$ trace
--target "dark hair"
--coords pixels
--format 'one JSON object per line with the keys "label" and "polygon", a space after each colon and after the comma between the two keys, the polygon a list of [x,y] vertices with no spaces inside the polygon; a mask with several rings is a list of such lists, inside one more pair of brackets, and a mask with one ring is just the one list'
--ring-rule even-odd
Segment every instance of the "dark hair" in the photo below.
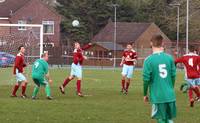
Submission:
{"label": "dark hair", "polygon": [[127,45],[131,45],[132,47],[133,43],[127,43]]}
{"label": "dark hair", "polygon": [[20,51],[22,47],[23,47],[25,46],[21,45],[18,47],[18,51]]}
{"label": "dark hair", "polygon": [[163,38],[161,34],[156,34],[152,36],[151,41],[153,46],[156,47],[162,47],[163,43]]}
{"label": "dark hair", "polygon": [[191,45],[189,47],[189,51],[192,52],[196,51],[197,50],[195,46]]}

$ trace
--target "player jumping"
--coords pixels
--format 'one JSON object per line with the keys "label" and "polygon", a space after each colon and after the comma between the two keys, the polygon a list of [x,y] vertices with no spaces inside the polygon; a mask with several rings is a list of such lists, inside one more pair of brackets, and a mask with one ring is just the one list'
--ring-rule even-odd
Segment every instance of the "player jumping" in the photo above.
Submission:
{"label": "player jumping", "polygon": [[81,48],[79,43],[77,42],[75,42],[74,45],[73,60],[73,62],[71,66],[71,72],[70,76],[66,78],[61,86],[59,87],[62,94],[65,94],[65,90],[64,89],[67,84],[76,77],[77,77],[77,84],[76,82],[77,88],[77,95],[81,97],[83,97],[83,95],[81,91],[81,87],[82,75],[82,64],[85,58],[86,60],[87,58],[87,57],[83,55],[83,51],[86,49],[90,48],[92,44],[90,43],[82,48]]}
{"label": "player jumping", "polygon": [[50,100],[54,99],[51,96],[51,92],[49,83],[52,83],[52,79],[51,81],[48,70],[48,62],[47,64],[48,58],[48,52],[46,52],[42,54],[42,58],[41,59],[37,59],[33,64],[32,69],[32,78],[35,84],[35,87],[32,95],[32,99],[36,99],[37,94],[39,91],[40,86],[44,86],[45,87],[45,91],[47,95],[47,99]]}
{"label": "player jumping", "polygon": [[[133,73],[134,67],[134,66],[136,62],[137,56],[136,51],[133,50],[132,44],[127,44],[127,48],[124,50],[122,60],[120,64],[120,66],[123,66],[122,73],[122,77],[121,84],[122,88],[121,92],[127,94],[128,94],[128,90]],[[127,78],[127,82],[126,80]]]}
{"label": "player jumping", "polygon": [[198,70],[199,68],[200,58],[195,52],[195,48],[192,46],[190,46],[189,49],[189,53],[181,57],[176,59],[175,63],[177,64],[178,63],[183,63],[185,67],[186,72],[185,76],[186,82],[187,80],[187,85],[189,85],[188,96],[189,96],[190,106],[193,107],[194,105],[194,101],[195,101],[193,97],[193,91],[196,94],[197,98],[197,99],[195,100],[200,101],[200,92],[198,87],[200,84],[200,74]]}
{"label": "player jumping", "polygon": [[26,67],[25,61],[24,58],[25,49],[23,45],[21,45],[18,49],[19,52],[16,57],[15,60],[13,73],[16,75],[16,79],[17,81],[13,89],[11,96],[13,97],[17,97],[16,93],[20,86],[21,84],[22,86],[22,91],[21,96],[22,98],[26,98],[27,97],[26,94],[25,94],[28,82],[25,76],[24,75],[24,67]]}
{"label": "player jumping", "polygon": [[144,64],[143,72],[144,90],[144,101],[147,102],[148,100],[147,92],[149,87],[150,96],[150,100],[152,104],[152,118],[157,120],[158,122],[159,123],[173,123],[172,119],[176,117],[176,101],[174,88],[176,73],[176,68],[174,62],[173,57],[163,52],[163,47],[162,49],[163,43],[163,37],[158,34],[153,36],[151,40],[151,44],[153,52],[153,54],[146,58]]}

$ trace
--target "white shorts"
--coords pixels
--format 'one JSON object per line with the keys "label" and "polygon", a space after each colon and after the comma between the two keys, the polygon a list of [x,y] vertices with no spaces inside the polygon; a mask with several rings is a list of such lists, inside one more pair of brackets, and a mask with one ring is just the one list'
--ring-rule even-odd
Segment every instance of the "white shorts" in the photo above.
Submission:
{"label": "white shorts", "polygon": [[128,65],[124,64],[123,67],[122,71],[122,75],[125,76],[130,79],[131,77],[132,79],[134,67],[133,65]]}
{"label": "white shorts", "polygon": [[198,79],[186,79],[187,83],[191,86],[193,87],[194,86],[200,86],[200,78],[196,78]]}
{"label": "white shorts", "polygon": [[17,68],[16,71],[16,78],[17,82],[20,82],[27,81],[26,77],[21,73],[20,74]]}
{"label": "white shorts", "polygon": [[82,78],[82,66],[79,64],[75,65],[77,64],[72,63],[71,68],[71,74],[69,75],[74,76],[78,78]]}

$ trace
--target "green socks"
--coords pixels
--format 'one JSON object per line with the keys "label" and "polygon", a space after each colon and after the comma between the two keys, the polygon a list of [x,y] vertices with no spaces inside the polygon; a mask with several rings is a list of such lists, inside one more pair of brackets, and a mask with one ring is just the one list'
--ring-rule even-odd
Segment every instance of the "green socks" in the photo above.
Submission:
{"label": "green socks", "polygon": [[45,91],[47,95],[47,97],[50,97],[51,96],[51,92],[49,84],[48,83],[45,87]]}
{"label": "green socks", "polygon": [[[45,91],[47,95],[47,97],[50,97],[51,95],[50,85],[49,87],[48,83],[45,87]],[[37,86],[35,86],[34,89],[32,96],[35,97],[36,97],[39,91],[39,87]]]}
{"label": "green socks", "polygon": [[35,97],[36,97],[36,96],[39,91],[39,87],[37,86],[35,86],[34,89],[32,96]]}

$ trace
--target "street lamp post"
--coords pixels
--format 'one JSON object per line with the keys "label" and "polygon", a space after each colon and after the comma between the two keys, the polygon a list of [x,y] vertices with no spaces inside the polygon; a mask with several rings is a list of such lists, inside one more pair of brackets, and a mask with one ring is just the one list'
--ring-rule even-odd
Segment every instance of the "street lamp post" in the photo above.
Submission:
{"label": "street lamp post", "polygon": [[179,20],[180,16],[180,4],[178,3],[174,4],[170,4],[168,5],[173,6],[177,8],[177,40],[176,45],[177,55],[178,57],[179,51],[179,29],[180,25],[179,22],[180,18]]}
{"label": "street lamp post", "polygon": [[189,0],[187,0],[187,10],[186,14],[187,12],[186,21],[186,55],[189,51],[188,50],[188,36],[189,38],[188,34],[189,30],[188,32],[189,28]]}
{"label": "street lamp post", "polygon": [[113,33],[114,38],[113,39],[114,47],[113,60],[114,58],[113,68],[117,67],[116,66],[116,47],[117,33],[117,7],[120,5],[116,4],[110,4],[112,5],[108,5],[114,8],[114,35]]}

